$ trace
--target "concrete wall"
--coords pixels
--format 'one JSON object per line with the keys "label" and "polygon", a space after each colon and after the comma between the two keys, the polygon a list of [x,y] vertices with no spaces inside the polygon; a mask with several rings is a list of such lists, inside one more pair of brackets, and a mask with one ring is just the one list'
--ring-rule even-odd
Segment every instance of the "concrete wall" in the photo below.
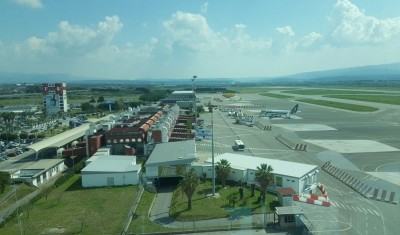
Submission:
{"label": "concrete wall", "polygon": [[[132,185],[137,185],[139,181],[139,172],[134,172],[112,173],[98,173],[90,174],[82,172],[82,187],[96,187],[111,186]],[[109,185],[109,180],[113,178],[113,185]]]}
{"label": "concrete wall", "polygon": [[159,177],[158,176],[158,166],[156,165],[154,166],[146,166],[146,177],[151,178]]}
{"label": "concrete wall", "polygon": [[59,164],[49,169],[45,172],[38,176],[34,178],[32,178],[32,181],[31,181],[34,186],[38,186],[44,183],[45,183],[63,171],[65,168],[64,162],[60,162]]}

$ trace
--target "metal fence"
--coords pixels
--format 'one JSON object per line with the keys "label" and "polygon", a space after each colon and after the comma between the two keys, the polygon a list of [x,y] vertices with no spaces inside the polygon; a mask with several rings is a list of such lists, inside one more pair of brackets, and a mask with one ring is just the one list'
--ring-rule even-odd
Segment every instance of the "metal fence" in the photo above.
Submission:
{"label": "metal fence", "polygon": [[154,221],[152,225],[149,225],[148,218],[144,215],[139,216],[135,219],[139,221],[143,221],[139,226],[135,227],[131,227],[127,234],[168,234],[187,233],[202,232],[223,231],[238,230],[259,229],[263,229],[269,226],[274,226],[274,213],[269,213],[267,214],[260,214],[248,216],[236,217],[217,219],[206,220],[190,221],[175,221],[170,218],[163,220],[158,221]]}

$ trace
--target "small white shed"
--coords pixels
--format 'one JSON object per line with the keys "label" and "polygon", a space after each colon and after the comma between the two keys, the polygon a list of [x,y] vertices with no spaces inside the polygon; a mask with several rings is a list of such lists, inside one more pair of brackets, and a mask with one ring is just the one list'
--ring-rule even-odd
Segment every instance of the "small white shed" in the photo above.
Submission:
{"label": "small white shed", "polygon": [[114,156],[112,157],[102,156],[97,158],[81,170],[82,180],[82,187],[95,187],[112,186],[133,185],[137,185],[139,182],[140,173],[141,169],[141,165],[136,165],[136,158],[131,156]]}

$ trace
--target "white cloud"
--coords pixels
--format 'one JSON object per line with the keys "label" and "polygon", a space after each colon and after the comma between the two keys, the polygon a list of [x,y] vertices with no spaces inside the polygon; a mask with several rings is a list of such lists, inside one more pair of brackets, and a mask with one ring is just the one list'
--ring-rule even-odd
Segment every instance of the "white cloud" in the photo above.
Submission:
{"label": "white cloud", "polygon": [[174,13],[171,18],[163,22],[163,25],[168,35],[168,47],[173,48],[173,47],[187,49],[195,51],[205,51],[212,50],[222,44],[225,39],[219,34],[213,31],[210,27],[205,17],[199,14],[195,14],[191,13],[178,11],[179,12]]}
{"label": "white cloud", "polygon": [[300,42],[299,42],[301,46],[306,48],[311,46],[320,41],[323,37],[320,33],[314,32],[312,32],[308,34],[301,38]]}
{"label": "white cloud", "polygon": [[207,14],[208,10],[208,2],[205,2],[201,7],[200,12],[203,14]]}
{"label": "white cloud", "polygon": [[333,16],[335,27],[332,34],[335,39],[340,42],[361,43],[380,43],[396,39],[400,39],[400,17],[392,18],[380,19],[376,17],[367,15],[357,6],[348,0],[338,0],[335,6]]}
{"label": "white cloud", "polygon": [[14,2],[18,4],[26,7],[37,8],[42,8],[43,6],[42,1],[40,0],[14,0]]}
{"label": "white cloud", "polygon": [[120,31],[123,26],[118,16],[107,16],[104,20],[98,23],[96,28],[92,28],[78,25],[72,25],[67,21],[63,21],[59,23],[57,31],[48,33],[46,37],[41,38],[37,37],[31,37],[25,42],[30,50],[37,52],[45,52],[54,51],[60,54],[81,54],[81,55],[94,50],[100,47],[110,44],[115,35]]}
{"label": "white cloud", "polygon": [[284,26],[282,27],[277,27],[276,30],[278,33],[291,37],[295,36],[295,32],[293,30],[291,26]]}

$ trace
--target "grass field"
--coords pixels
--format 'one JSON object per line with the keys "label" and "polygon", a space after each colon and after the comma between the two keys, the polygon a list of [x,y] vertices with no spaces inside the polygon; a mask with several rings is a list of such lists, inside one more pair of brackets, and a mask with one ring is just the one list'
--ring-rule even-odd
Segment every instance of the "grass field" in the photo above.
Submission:
{"label": "grass field", "polygon": [[148,217],[148,213],[153,200],[156,194],[145,191],[144,191],[139,205],[136,211],[136,215],[132,221],[130,225],[129,232],[137,234],[138,233],[142,233],[163,232],[170,232],[174,231],[173,229],[164,227],[158,224],[152,222]]}
{"label": "grass field", "polygon": [[[77,104],[90,101],[92,97],[97,100],[99,96],[104,96],[105,100],[110,99],[116,100],[121,99],[128,101],[134,102],[139,100],[139,94],[130,94],[125,91],[110,93],[112,92],[105,92],[79,91],[77,92],[73,92],[67,93],[68,99],[68,104]],[[0,106],[26,105],[38,105],[38,106],[42,105],[43,100],[42,94],[33,94],[25,95],[19,94],[21,95],[14,95],[11,97],[0,97]]]}
{"label": "grass field", "polygon": [[353,104],[337,102],[324,100],[310,99],[297,99],[297,101],[324,106],[336,108],[341,109],[354,111],[361,112],[371,112],[376,111],[379,109],[378,108],[367,106]]}
{"label": "grass field", "polygon": [[[31,205],[24,208],[19,218],[23,234],[119,234],[127,217],[128,211],[133,202],[136,191],[136,187],[132,186],[124,187],[81,189],[80,175],[74,175],[50,193],[47,199],[43,197]],[[9,235],[20,234],[20,227],[16,216],[0,228],[0,234],[5,235]]]}
{"label": "grass field", "polygon": [[[4,209],[10,205],[16,201],[14,200],[18,200],[24,197],[32,192],[36,190],[36,188],[31,186],[29,186],[26,184],[19,184],[17,188],[16,195],[13,194],[13,196],[9,197],[5,200],[4,201],[2,200],[0,204],[0,210]],[[8,188],[8,191],[12,189],[10,185]],[[1,198],[1,194],[0,196]]]}
{"label": "grass field", "polygon": [[400,105],[400,96],[392,95],[330,95],[325,97],[328,97],[332,98],[345,99],[354,100],[372,102],[381,103],[397,105]]}
{"label": "grass field", "polygon": [[274,98],[286,99],[293,98],[293,96],[284,95],[280,94],[270,93],[260,93],[260,95],[265,96],[271,97]]}
{"label": "grass field", "polygon": [[357,94],[384,94],[384,92],[377,91],[377,92],[370,91],[350,90],[345,90],[327,89],[296,89],[292,90],[286,90],[282,92],[286,93],[302,95],[343,95],[341,94],[345,95],[350,94],[348,95]]}
{"label": "grass field", "polygon": [[[225,189],[218,185],[216,189],[220,196],[219,198],[212,198],[205,196],[210,193],[212,190],[211,182],[208,181],[199,185],[193,197],[192,206],[191,211],[187,210],[187,197],[178,190],[175,191],[173,197],[170,211],[170,215],[174,217],[178,220],[184,221],[201,220],[205,219],[222,218],[232,215],[235,211],[243,209],[248,210],[252,213],[261,213],[263,209],[261,205],[257,200],[259,193],[256,191],[254,198],[250,196],[250,189],[244,188],[244,199],[239,200],[238,186],[227,186]],[[267,193],[267,199],[265,203],[267,212],[269,209],[269,203],[276,197]],[[235,197],[236,201],[234,209],[229,203],[229,198]]]}

